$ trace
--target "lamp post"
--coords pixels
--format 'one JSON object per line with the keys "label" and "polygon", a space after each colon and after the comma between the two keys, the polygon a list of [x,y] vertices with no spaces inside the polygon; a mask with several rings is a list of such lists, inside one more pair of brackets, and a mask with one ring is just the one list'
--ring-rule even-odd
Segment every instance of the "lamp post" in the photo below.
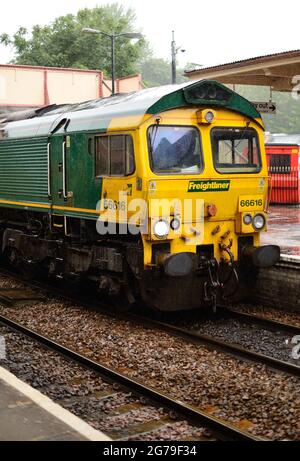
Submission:
{"label": "lamp post", "polygon": [[172,31],[171,54],[171,58],[172,78],[172,84],[176,84],[177,73],[176,70],[176,60],[177,54],[180,49],[183,54],[186,50],[181,47],[176,47],[175,37],[175,33],[176,32]]}
{"label": "lamp post", "polygon": [[85,33],[100,35],[103,35],[107,37],[111,40],[111,68],[112,90],[112,94],[115,94],[115,42],[116,38],[121,37],[125,37],[131,39],[139,39],[143,37],[144,36],[140,33],[131,32],[127,33],[111,34],[94,29],[89,28],[85,28],[81,31]]}

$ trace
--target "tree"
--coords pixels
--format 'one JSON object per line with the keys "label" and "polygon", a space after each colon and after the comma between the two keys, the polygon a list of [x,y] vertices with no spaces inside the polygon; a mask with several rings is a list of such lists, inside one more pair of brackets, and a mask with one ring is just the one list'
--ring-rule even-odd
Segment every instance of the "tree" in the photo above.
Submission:
{"label": "tree", "polygon": [[[169,84],[171,83],[171,63],[164,59],[152,57],[149,51],[149,57],[142,60],[139,64],[139,70],[142,75],[144,83],[147,87],[151,87]],[[187,80],[183,75],[183,69],[177,69],[177,83],[182,83]]]}
{"label": "tree", "polygon": [[[12,37],[5,33],[0,36],[0,42],[7,46],[13,46],[15,53],[13,63],[25,65],[90,69],[99,69],[104,71],[106,77],[111,76],[111,51],[109,38],[101,35],[90,35],[82,33],[82,28],[93,28],[108,33],[138,32],[135,26],[135,12],[131,9],[126,9],[117,3],[90,9],[80,9],[76,15],[71,14],[59,17],[51,24],[44,26],[35,25],[30,33],[25,27],[20,27]],[[116,40],[116,76],[120,77],[140,72],[147,87],[164,85],[171,83],[171,64],[167,60],[155,58],[148,42],[144,39],[134,42],[127,38],[121,37]],[[177,83],[185,81],[182,69],[178,69]]]}
{"label": "tree", "polygon": [[[272,99],[277,105],[277,111],[276,115],[271,115],[265,114],[262,116],[266,127],[266,130],[272,133],[285,133],[289,134],[296,133],[300,133],[299,118],[300,120],[300,107],[299,100],[295,100],[290,93],[273,92]],[[246,86],[238,85],[235,90],[251,101],[268,101],[270,97],[270,91],[268,87]]]}
{"label": "tree", "polygon": [[[35,25],[29,35],[27,28],[22,27],[11,37],[7,34],[1,34],[0,42],[15,49],[15,58],[13,62],[17,64],[56,67],[69,67],[89,69],[102,69],[108,77],[111,73],[111,55],[109,38],[101,35],[89,35],[82,33],[82,28],[94,28],[110,34],[114,33],[137,32],[134,26],[135,20],[135,12],[131,9],[124,10],[121,5],[116,3],[109,5],[88,9],[82,9],[75,16],[71,14],[59,17],[52,23],[46,26]],[[144,38],[134,43],[129,38],[121,37],[116,40],[116,73],[118,77],[124,76],[136,73],[137,69],[136,64],[147,48]]]}

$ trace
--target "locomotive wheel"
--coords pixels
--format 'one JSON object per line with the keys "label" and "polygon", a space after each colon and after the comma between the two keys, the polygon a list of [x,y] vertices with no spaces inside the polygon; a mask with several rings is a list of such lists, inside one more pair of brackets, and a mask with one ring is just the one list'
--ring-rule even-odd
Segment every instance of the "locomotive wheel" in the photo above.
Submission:
{"label": "locomotive wheel", "polygon": [[6,247],[3,254],[3,258],[4,264],[10,267],[15,269],[19,269],[21,268],[22,260],[21,254],[19,253],[17,249],[9,247]]}
{"label": "locomotive wheel", "polygon": [[124,313],[132,311],[136,306],[137,304],[136,300],[131,291],[129,287],[122,287],[121,291],[119,296],[113,298],[113,307],[115,312],[118,313]]}

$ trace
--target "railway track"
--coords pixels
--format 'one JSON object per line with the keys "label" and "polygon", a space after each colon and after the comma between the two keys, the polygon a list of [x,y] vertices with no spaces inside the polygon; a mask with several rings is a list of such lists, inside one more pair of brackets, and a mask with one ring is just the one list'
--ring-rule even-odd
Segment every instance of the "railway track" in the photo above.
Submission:
{"label": "railway track", "polygon": [[300,335],[300,327],[290,324],[283,322],[281,322],[256,315],[257,314],[252,314],[241,312],[237,310],[230,310],[226,307],[221,306],[221,310],[222,314],[230,318],[240,320],[244,322],[252,323],[254,322],[264,327],[269,328],[276,330],[280,329],[294,335]]}
{"label": "railway track", "polygon": [[[146,397],[157,404],[162,405],[172,410],[195,423],[204,425],[212,429],[218,438],[229,440],[261,440],[251,434],[197,409],[165,395],[156,390],[100,364],[93,361],[37,333],[26,328],[3,316],[0,316],[0,322],[28,336],[86,367],[95,371],[107,379],[120,384],[135,393]],[[219,340],[210,336],[201,334],[172,324],[132,314],[120,315],[124,319],[129,319],[148,327],[166,331],[180,337],[230,354],[236,357],[257,363],[261,363],[276,370],[296,376],[300,376],[300,367],[290,363],[248,350],[238,345]],[[223,310],[223,315],[249,322],[254,322],[265,327],[276,329],[280,328],[292,334],[300,334],[300,328],[293,325],[285,324],[248,314]],[[34,290],[48,291],[55,295],[76,303],[82,303],[84,307],[100,310],[96,305],[91,301],[75,298],[59,289],[46,286],[42,283],[30,282],[8,271],[2,271],[2,275],[14,278],[21,282],[29,285]],[[99,307],[101,311],[107,314],[107,309]]]}
{"label": "railway track", "polygon": [[[149,317],[130,313],[123,314],[118,312],[118,316],[126,320],[131,319],[135,321],[151,328],[163,329],[167,332],[178,335],[188,340],[204,345],[217,348],[221,351],[226,352],[240,358],[263,364],[276,370],[296,376],[300,376],[300,366],[245,348],[237,344],[217,339],[210,335],[202,334],[187,328],[182,328],[173,323],[160,321]],[[0,275],[8,277],[12,277],[18,281],[26,284],[32,288],[31,297],[27,298],[21,290],[21,302],[30,302],[30,299],[36,301],[37,296],[35,290],[41,290],[75,303],[80,303],[85,307],[102,311],[107,314],[107,308],[92,300],[87,299],[85,296],[76,297],[57,287],[40,282],[33,282],[25,279],[21,276],[5,269],[1,268]],[[220,306],[219,310],[227,319],[236,319],[248,323],[255,323],[268,329],[274,330],[282,330],[292,335],[300,335],[300,327],[280,322],[255,315],[229,310],[224,306]],[[0,291],[0,300],[9,305],[10,301],[6,299],[6,290],[4,291],[5,297]],[[17,301],[19,302],[18,295],[17,293]]]}
{"label": "railway track", "polygon": [[82,366],[99,374],[102,378],[115,385],[120,386],[140,397],[148,399],[152,404],[162,406],[169,410],[173,411],[178,417],[182,417],[195,424],[205,426],[212,430],[216,437],[221,440],[250,441],[260,441],[267,440],[260,437],[255,436],[213,416],[206,413],[198,409],[168,396],[160,392],[155,389],[116,371],[100,363],[94,361],[30,329],[0,314],[0,325],[10,328],[10,329],[38,342],[41,345],[61,354],[66,358],[73,361]]}
{"label": "railway track", "polygon": [[[300,367],[291,363],[277,359],[273,357],[259,353],[243,347],[239,345],[217,339],[211,336],[203,334],[184,328],[182,328],[172,324],[159,321],[152,321],[145,317],[135,316],[134,318],[146,322],[149,326],[162,328],[166,331],[172,333],[177,334],[184,338],[203,345],[213,346],[224,352],[229,353],[239,358],[249,360],[255,363],[260,363],[279,371],[284,372],[296,376],[300,376]],[[293,333],[295,332],[297,327],[292,326]],[[284,324],[284,330],[288,328],[288,324]],[[275,323],[271,322],[273,328]],[[300,328],[298,333],[300,335]],[[276,322],[277,325],[280,322]]]}

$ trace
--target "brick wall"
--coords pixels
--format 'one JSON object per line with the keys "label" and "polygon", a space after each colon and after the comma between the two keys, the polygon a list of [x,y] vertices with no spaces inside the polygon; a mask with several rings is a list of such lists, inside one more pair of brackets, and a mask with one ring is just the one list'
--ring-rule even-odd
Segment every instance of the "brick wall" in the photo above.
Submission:
{"label": "brick wall", "polygon": [[261,269],[254,290],[253,300],[268,306],[284,308],[291,308],[300,311],[300,257],[289,257],[283,256],[280,263],[274,267],[269,269]]}

